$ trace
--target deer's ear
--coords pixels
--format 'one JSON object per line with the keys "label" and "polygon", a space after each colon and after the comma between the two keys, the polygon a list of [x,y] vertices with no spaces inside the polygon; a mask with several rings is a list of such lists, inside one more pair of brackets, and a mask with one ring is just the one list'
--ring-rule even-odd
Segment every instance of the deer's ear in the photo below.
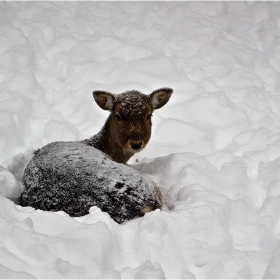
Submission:
{"label": "deer's ear", "polygon": [[109,110],[111,111],[113,109],[115,97],[112,93],[104,91],[94,91],[93,94],[93,96],[98,106],[104,110]]}
{"label": "deer's ear", "polygon": [[154,91],[149,95],[150,97],[151,102],[153,109],[158,109],[164,106],[169,100],[173,92],[173,89],[169,88],[161,88],[159,89]]}

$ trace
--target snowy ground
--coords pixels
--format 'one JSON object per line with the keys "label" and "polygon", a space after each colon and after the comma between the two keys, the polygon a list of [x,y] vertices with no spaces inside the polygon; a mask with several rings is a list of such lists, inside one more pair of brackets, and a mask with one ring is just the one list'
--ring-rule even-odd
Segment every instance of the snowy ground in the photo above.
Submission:
{"label": "snowy ground", "polygon": [[[280,2],[274,2],[26,2],[0,2],[0,238],[0,276],[6,278],[261,278],[280,278],[280,95],[279,91],[280,69]],[[119,93],[133,88],[147,94],[162,86],[173,87],[174,93],[168,105],[154,113],[152,138],[146,149],[129,162],[143,174],[148,173],[160,187],[170,207],[170,211],[156,211],[121,225],[117,224],[95,206],[88,216],[73,219],[64,213],[51,213],[15,205],[21,192],[20,178],[33,150],[53,141],[84,139],[98,132],[108,115],[94,103],[91,92],[100,89]]]}

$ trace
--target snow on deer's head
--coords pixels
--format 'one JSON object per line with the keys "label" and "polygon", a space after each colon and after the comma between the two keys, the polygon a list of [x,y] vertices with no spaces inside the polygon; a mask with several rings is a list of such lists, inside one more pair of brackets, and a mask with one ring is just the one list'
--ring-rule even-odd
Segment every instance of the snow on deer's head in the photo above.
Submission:
{"label": "snow on deer's head", "polygon": [[133,154],[142,150],[148,142],[151,136],[152,116],[153,111],[162,107],[167,103],[173,91],[171,88],[162,88],[152,92],[150,95],[146,95],[134,90],[125,92],[120,94],[114,94],[104,91],[94,91],[93,94],[95,100],[99,107],[105,110],[109,110],[111,113],[107,121],[109,129],[108,130],[108,137],[112,143],[116,143],[124,150]]}

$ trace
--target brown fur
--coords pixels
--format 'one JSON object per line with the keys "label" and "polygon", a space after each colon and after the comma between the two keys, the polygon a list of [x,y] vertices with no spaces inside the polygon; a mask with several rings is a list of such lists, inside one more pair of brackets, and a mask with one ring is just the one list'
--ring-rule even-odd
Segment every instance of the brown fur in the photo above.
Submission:
{"label": "brown fur", "polygon": [[98,149],[109,155],[114,161],[121,163],[125,163],[136,153],[142,150],[147,144],[151,135],[151,128],[152,124],[151,117],[154,110],[162,107],[167,103],[173,91],[171,88],[163,88],[153,92],[149,95],[145,95],[137,91],[130,91],[117,95],[102,91],[96,91],[92,93],[98,106],[105,110],[109,110],[111,112],[105,124],[99,133],[88,139],[82,141],[82,142]]}
{"label": "brown fur", "polygon": [[33,153],[35,157],[37,155],[40,153],[40,149],[36,149],[36,151],[35,149]]}

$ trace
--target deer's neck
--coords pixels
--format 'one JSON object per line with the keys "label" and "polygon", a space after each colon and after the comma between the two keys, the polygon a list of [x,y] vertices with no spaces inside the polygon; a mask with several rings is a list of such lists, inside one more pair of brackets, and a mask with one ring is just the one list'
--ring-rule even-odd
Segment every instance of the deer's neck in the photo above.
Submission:
{"label": "deer's neck", "polygon": [[102,128],[97,134],[90,138],[82,141],[82,143],[92,146],[100,150],[110,156],[116,162],[125,164],[125,163],[135,154],[130,152],[123,149],[116,141],[115,137],[112,136],[110,132],[110,123],[109,118],[108,118],[105,124]]}

